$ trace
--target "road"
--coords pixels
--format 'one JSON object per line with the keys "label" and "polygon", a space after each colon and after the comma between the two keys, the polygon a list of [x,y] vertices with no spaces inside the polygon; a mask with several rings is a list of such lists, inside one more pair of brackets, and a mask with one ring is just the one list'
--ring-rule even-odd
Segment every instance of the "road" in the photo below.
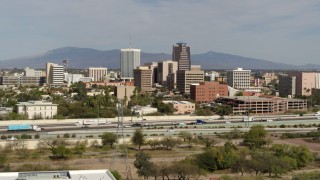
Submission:
{"label": "road", "polygon": [[[311,115],[306,116],[289,116],[264,116],[254,117],[255,121],[251,122],[243,122],[242,118],[238,117],[228,117],[222,120],[209,120],[210,118],[205,119],[207,123],[203,125],[190,125],[191,122],[195,122],[195,120],[185,120],[185,118],[181,119],[169,120],[165,117],[165,118],[161,120],[157,119],[149,119],[143,122],[150,124],[149,128],[145,127],[144,128],[148,136],[154,133],[168,134],[169,135],[175,132],[166,132],[170,127],[175,128],[172,122],[178,123],[182,122],[187,124],[188,129],[179,128],[175,131],[182,131],[186,130],[190,132],[198,134],[203,133],[225,132],[237,127],[241,130],[246,131],[251,125],[261,124],[265,126],[278,126],[283,124],[286,125],[296,125],[303,124],[307,125],[314,124],[319,124],[320,122],[315,116]],[[15,134],[29,133],[32,134],[39,133],[48,135],[53,134],[61,134],[65,133],[76,134],[89,134],[96,133],[100,134],[105,131],[112,132],[116,132],[117,128],[117,122],[113,121],[110,125],[89,126],[88,128],[82,128],[74,124],[79,120],[69,121],[71,120],[63,120],[53,123],[49,120],[46,120],[47,123],[33,121],[33,125],[38,125],[46,130],[42,132],[16,132]],[[308,131],[316,129],[296,128],[291,129],[285,128],[280,128],[281,132],[290,131]],[[132,127],[123,129],[126,134],[131,134],[138,127]],[[1,134],[13,134],[6,131],[7,126],[0,126]],[[262,121],[262,119],[266,119],[266,118],[274,120],[271,122]],[[277,131],[277,128],[271,128],[267,130],[273,131]],[[128,120],[123,123],[129,124],[132,122]],[[142,122],[142,121],[137,120],[133,122]],[[231,122],[226,124],[226,121]],[[156,127],[158,129],[152,129]]]}

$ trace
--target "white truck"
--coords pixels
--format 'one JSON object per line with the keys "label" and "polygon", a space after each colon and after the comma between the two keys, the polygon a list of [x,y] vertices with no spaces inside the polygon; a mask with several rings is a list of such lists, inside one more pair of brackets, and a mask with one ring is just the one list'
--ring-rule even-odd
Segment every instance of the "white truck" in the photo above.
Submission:
{"label": "white truck", "polygon": [[254,120],[253,117],[245,116],[244,118],[243,116],[243,121],[246,122],[250,122]]}
{"label": "white truck", "polygon": [[100,119],[102,120],[98,119],[82,119],[84,120],[80,120],[74,124],[77,126],[86,127],[92,126],[105,125],[111,124],[111,122],[109,122],[106,120]]}

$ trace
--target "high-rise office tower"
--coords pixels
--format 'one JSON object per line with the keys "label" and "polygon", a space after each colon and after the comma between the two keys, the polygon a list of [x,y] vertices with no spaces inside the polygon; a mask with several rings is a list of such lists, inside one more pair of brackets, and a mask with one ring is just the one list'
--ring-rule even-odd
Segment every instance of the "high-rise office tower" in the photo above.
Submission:
{"label": "high-rise office tower", "polygon": [[140,54],[141,50],[139,49],[134,49],[130,48],[128,49],[121,49],[120,60],[121,75],[121,79],[129,79],[129,80],[133,79],[134,75],[133,70],[140,66]]}
{"label": "high-rise office tower", "polygon": [[183,42],[175,43],[178,44],[173,46],[172,60],[178,62],[178,70],[190,70],[191,66],[190,52],[190,48],[187,44]]}
{"label": "high-rise office tower", "polygon": [[152,70],[148,68],[150,67],[144,66],[140,66],[135,69],[134,70],[134,85],[140,88],[144,91],[148,91],[152,90]]}
{"label": "high-rise office tower", "polygon": [[48,86],[51,87],[59,87],[63,86],[64,82],[64,66],[52,63],[47,62],[46,67],[46,71],[47,79],[46,81]]}
{"label": "high-rise office tower", "polygon": [[250,78],[251,70],[244,70],[241,68],[237,68],[236,70],[228,71],[227,72],[227,81],[228,85],[236,89],[248,89],[250,86]]}
{"label": "high-rise office tower", "polygon": [[176,82],[176,73],[178,69],[178,62],[170,60],[165,60],[167,61],[159,62],[158,65],[158,83],[162,85],[167,87],[167,83],[170,83],[168,82],[167,81],[168,75],[173,74],[173,84],[177,83]]}
{"label": "high-rise office tower", "polygon": [[107,68],[101,67],[89,67],[88,70],[88,76],[93,78],[93,81],[96,82],[101,82],[105,80],[106,80],[107,72]]}

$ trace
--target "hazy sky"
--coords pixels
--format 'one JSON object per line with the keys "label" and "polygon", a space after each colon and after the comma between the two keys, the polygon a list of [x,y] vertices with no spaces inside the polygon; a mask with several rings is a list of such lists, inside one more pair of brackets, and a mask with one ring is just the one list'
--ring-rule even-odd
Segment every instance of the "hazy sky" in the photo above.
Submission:
{"label": "hazy sky", "polygon": [[145,52],[158,52],[171,53],[172,46],[175,42],[184,41],[191,45],[191,54],[196,54],[211,51],[221,52],[244,56],[251,57],[292,64],[320,63],[320,0],[314,0],[0,0],[0,60],[43,53],[52,49],[69,46],[92,48],[102,50],[120,49],[129,47],[130,37],[131,35],[133,47],[140,48]]}

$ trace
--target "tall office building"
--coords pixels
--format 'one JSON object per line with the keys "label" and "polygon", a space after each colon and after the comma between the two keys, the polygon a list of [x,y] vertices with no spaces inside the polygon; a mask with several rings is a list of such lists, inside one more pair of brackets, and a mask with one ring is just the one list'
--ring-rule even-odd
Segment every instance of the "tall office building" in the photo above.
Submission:
{"label": "tall office building", "polygon": [[173,74],[172,76],[173,78],[173,84],[177,83],[176,82],[176,73],[178,69],[178,62],[177,62],[170,60],[165,60],[167,61],[159,62],[158,65],[158,74],[157,72],[158,78],[158,83],[164,86],[168,86],[167,83],[168,75]]}
{"label": "tall office building", "polygon": [[177,61],[178,63],[178,70],[190,70],[191,66],[190,52],[190,48],[187,44],[183,42],[178,42],[180,43],[175,43],[178,45],[173,45],[173,49],[172,58],[173,61]]}
{"label": "tall office building", "polygon": [[281,74],[278,76],[279,80],[279,88],[278,86],[279,92],[279,96],[284,97],[289,97],[294,98],[296,94],[296,77],[294,76],[290,76],[286,74]]}
{"label": "tall office building", "polygon": [[250,86],[250,78],[251,70],[244,70],[241,68],[237,68],[236,70],[228,71],[227,72],[227,81],[228,85],[236,89],[248,89]]}
{"label": "tall office building", "polygon": [[144,66],[140,66],[135,69],[134,70],[134,85],[141,88],[141,90],[145,91],[149,91],[152,90],[152,70],[148,68],[150,67]]}
{"label": "tall office building", "polygon": [[47,62],[46,66],[47,84],[50,87],[59,87],[63,86],[64,82],[64,66],[52,63]]}
{"label": "tall office building", "polygon": [[128,49],[121,49],[120,60],[121,75],[121,79],[133,79],[134,75],[133,70],[140,66],[140,56],[141,50],[139,49],[134,49],[130,48]]}
{"label": "tall office building", "polygon": [[88,76],[93,78],[93,81],[96,82],[101,82],[105,80],[107,75],[107,68],[101,67],[89,67],[88,70]]}
{"label": "tall office building", "polygon": [[193,84],[201,82],[205,81],[204,80],[204,71],[202,71],[200,66],[198,65],[193,65],[192,67],[191,65],[191,70],[178,70],[177,73],[177,81],[176,86],[180,93],[190,93],[190,85]]}

